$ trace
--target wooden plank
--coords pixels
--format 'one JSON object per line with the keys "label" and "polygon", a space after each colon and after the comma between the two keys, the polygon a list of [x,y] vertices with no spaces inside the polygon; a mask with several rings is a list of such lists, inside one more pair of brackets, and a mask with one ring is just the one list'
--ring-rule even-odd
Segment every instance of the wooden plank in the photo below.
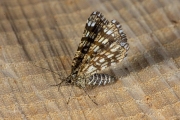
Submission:
{"label": "wooden plank", "polygon": [[[110,1],[106,0],[97,1],[91,0],[88,1],[78,0],[11,0],[11,1],[1,0],[0,9],[0,71],[0,119],[56,119],[71,119],[75,120],[84,119],[92,120],[93,119],[100,120],[105,119],[109,120],[116,119],[132,119],[136,120],[143,119],[180,119],[180,51],[180,4],[178,0],[169,1],[167,0],[144,0],[138,1],[114,0]],[[107,71],[120,77],[116,83],[111,85],[96,88],[88,92],[91,97],[99,104],[96,106],[81,89],[69,86],[61,86],[60,91],[55,87],[50,86],[60,82],[60,78],[64,78],[70,73],[72,60],[83,32],[86,20],[92,12],[97,10],[101,11],[109,20],[114,19],[120,21],[127,36],[130,47],[127,58],[121,63],[114,67],[112,67]],[[59,76],[43,69],[34,66],[33,63],[44,68],[49,69],[60,74]],[[67,106],[66,102],[72,93],[72,98]]]}

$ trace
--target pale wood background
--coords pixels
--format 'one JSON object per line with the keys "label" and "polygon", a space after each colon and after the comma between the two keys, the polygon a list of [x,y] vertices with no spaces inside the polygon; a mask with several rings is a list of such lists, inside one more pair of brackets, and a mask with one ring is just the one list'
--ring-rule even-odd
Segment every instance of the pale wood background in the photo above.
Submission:
{"label": "pale wood background", "polygon": [[[104,119],[109,120],[127,120],[131,119],[136,120],[142,119],[143,120],[176,120],[180,119],[180,0],[1,0],[0,3],[0,92],[0,119],[15,120],[25,119],[44,120],[67,120],[65,119],[74,120],[100,120]],[[121,63],[109,69],[111,73],[121,77],[116,83],[108,86],[97,88],[88,92],[99,105],[97,106],[93,103],[81,89],[74,87],[66,86],[62,86],[59,91],[54,87],[49,86],[60,82],[59,76],[50,72],[34,66],[33,63],[42,67],[62,74],[61,77],[67,76],[70,71],[72,59],[79,43],[83,32],[86,21],[89,16],[92,12],[97,10],[102,12],[109,20],[114,19],[118,20],[123,26],[124,31],[127,35],[130,46],[127,58]],[[72,91],[72,98],[67,106],[66,103]]]}

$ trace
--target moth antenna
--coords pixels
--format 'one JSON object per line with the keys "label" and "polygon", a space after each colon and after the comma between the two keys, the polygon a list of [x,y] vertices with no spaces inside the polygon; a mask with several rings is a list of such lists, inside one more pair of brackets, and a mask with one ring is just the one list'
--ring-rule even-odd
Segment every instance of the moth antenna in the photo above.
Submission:
{"label": "moth antenna", "polygon": [[60,76],[61,75],[57,73],[46,68],[41,67],[34,64],[34,66],[38,67],[42,69],[44,69],[51,72]]}
{"label": "moth antenna", "polygon": [[58,86],[58,92],[60,88],[60,85],[67,79],[61,78],[61,74],[58,73],[50,70],[46,68],[41,67],[34,64],[34,66],[38,67],[45,70],[49,71],[55,74],[60,76],[60,79],[63,80],[59,83],[54,85],[49,85],[52,86]]}

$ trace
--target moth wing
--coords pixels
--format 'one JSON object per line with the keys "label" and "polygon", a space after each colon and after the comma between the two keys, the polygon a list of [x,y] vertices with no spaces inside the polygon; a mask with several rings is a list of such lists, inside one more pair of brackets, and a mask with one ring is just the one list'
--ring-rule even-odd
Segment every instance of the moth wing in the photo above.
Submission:
{"label": "moth wing", "polygon": [[103,26],[108,24],[108,20],[105,19],[103,15],[99,12],[93,12],[88,19],[86,23],[84,33],[83,31],[83,36],[77,50],[75,54],[75,56],[72,63],[72,73],[77,73],[80,67],[81,65],[82,67],[83,62],[82,62],[85,58],[84,59],[85,55],[89,52],[89,49],[94,42],[94,41],[97,36],[100,30],[101,31],[103,28]]}
{"label": "moth wing", "polygon": [[110,66],[123,60],[125,57],[129,48],[129,43],[128,45],[126,36],[123,31],[120,24],[116,20],[112,20],[109,24],[103,26],[103,30],[102,28],[98,33],[97,36],[94,41],[90,47],[88,52],[85,55],[79,70],[79,73],[90,74],[92,74],[102,70]]}

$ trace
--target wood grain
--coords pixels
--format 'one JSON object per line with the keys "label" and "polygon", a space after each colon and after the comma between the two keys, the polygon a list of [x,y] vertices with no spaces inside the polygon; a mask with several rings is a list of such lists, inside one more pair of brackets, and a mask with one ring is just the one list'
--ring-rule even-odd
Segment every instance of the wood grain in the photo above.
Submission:
{"label": "wood grain", "polygon": [[[62,120],[70,119],[75,120],[100,120],[104,119],[109,120],[126,120],[130,119],[137,120],[143,119],[144,120],[176,120],[180,119],[180,13],[180,2],[177,0],[141,0],[137,1],[115,0],[101,0],[97,1],[93,0],[86,1],[82,0],[1,0],[0,3],[0,92],[0,119],[15,120],[24,119],[47,120],[45,119]],[[116,83],[111,85],[94,89],[87,93],[100,105],[96,106],[81,89],[69,86],[61,86],[60,91],[55,87],[50,86],[60,82],[60,78],[66,77],[70,73],[72,59],[79,43],[83,32],[86,20],[93,11],[101,11],[109,20],[114,19],[118,20],[122,25],[124,30],[127,35],[130,48],[127,58],[121,63],[110,68],[109,71],[113,74],[120,77]],[[58,75],[46,70],[34,66],[34,64],[58,73]],[[72,96],[69,104],[66,103],[70,95]]]}

